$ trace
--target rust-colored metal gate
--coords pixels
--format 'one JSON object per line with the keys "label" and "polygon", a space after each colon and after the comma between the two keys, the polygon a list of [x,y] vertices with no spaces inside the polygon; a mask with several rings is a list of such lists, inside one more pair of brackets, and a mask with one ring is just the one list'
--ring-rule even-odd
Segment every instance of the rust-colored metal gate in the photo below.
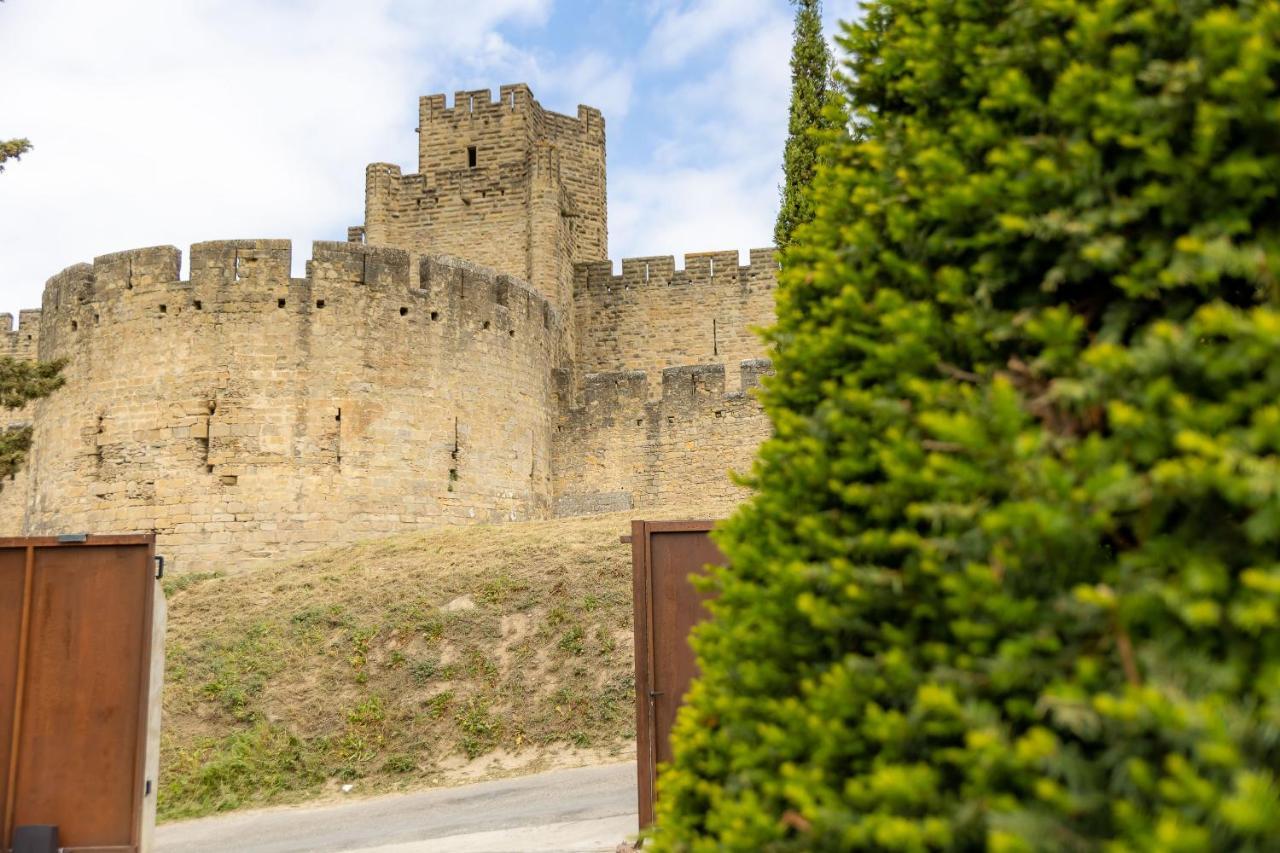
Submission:
{"label": "rust-colored metal gate", "polygon": [[126,853],[147,847],[147,812],[154,821],[155,773],[148,747],[158,733],[158,719],[149,719],[155,700],[153,666],[162,655],[153,639],[153,628],[164,619],[156,611],[157,590],[153,535],[0,538],[0,810],[0,851],[12,848],[18,827],[55,824],[62,850]]}
{"label": "rust-colored metal gate", "polygon": [[640,827],[652,824],[658,765],[671,760],[670,733],[677,712],[692,680],[699,674],[696,660],[688,641],[691,628],[707,616],[703,596],[689,580],[691,575],[702,573],[708,564],[723,564],[723,556],[708,535],[715,521],[687,521],[669,522],[633,521],[631,539],[633,559],[635,653],[637,704],[637,751]]}

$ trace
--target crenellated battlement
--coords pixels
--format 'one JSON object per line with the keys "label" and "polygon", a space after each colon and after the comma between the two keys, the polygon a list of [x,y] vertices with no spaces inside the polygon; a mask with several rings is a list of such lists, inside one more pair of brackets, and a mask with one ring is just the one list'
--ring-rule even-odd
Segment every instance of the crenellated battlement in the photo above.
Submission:
{"label": "crenellated battlement", "polygon": [[778,266],[773,248],[749,249],[749,263],[740,266],[738,250],[700,252],[683,255],[683,269],[676,268],[675,259],[672,255],[622,258],[620,273],[615,273],[612,261],[607,260],[582,263],[575,265],[575,293],[620,293],[631,290],[721,284],[772,289],[775,285]]}
{"label": "crenellated battlement", "polygon": [[604,118],[599,110],[581,105],[571,117],[543,109],[525,83],[500,86],[496,95],[489,89],[464,90],[453,95],[433,94],[419,98],[418,159],[414,172],[384,161],[370,164],[365,171],[365,222],[348,229],[354,242],[397,247],[416,252],[464,257],[529,282],[567,316],[572,316],[573,263],[607,255],[607,227]]}
{"label": "crenellated battlement", "polygon": [[9,313],[0,313],[0,355],[24,361],[36,360],[39,342],[41,310],[37,309],[19,311],[18,326],[14,328],[14,316]]}
{"label": "crenellated battlement", "polygon": [[738,366],[742,391],[726,391],[726,369],[724,364],[702,364],[671,367],[661,372],[661,398],[649,399],[649,377],[644,371],[619,371],[589,374],[584,378],[581,401],[561,414],[555,437],[557,456],[556,513],[566,515],[627,510],[682,499],[731,501],[742,493],[728,475],[730,470],[746,471],[755,446],[767,435],[768,423],[752,391],[773,368],[766,359],[749,359]]}
{"label": "crenellated battlement", "polygon": [[452,107],[448,105],[446,94],[440,93],[422,96],[419,100],[420,119],[423,124],[438,121],[469,121],[488,118],[501,118],[504,113],[530,110],[537,103],[527,85],[522,83],[500,86],[497,98],[493,97],[492,89],[487,88],[454,92]]}
{"label": "crenellated battlement", "polygon": [[[740,390],[726,391],[726,368],[724,364],[699,364],[666,368],[661,373],[661,396],[655,400],[650,397],[649,375],[644,371],[631,370],[587,374],[583,379],[580,399],[565,411],[562,422],[577,427],[584,425],[626,426],[626,415],[645,415],[645,422],[660,427],[665,423],[665,417],[709,412],[728,403],[735,404],[748,401],[751,390],[761,385],[761,378],[774,372],[769,359],[749,359],[738,364]],[[645,425],[638,421],[635,426]]]}
{"label": "crenellated battlement", "polygon": [[66,268],[47,280],[40,310],[0,316],[0,355],[65,362],[62,388],[14,414],[34,429],[28,466],[0,491],[0,533],[154,531],[180,570],[269,558],[358,539],[444,524],[500,521],[632,508],[656,511],[691,498],[732,503],[744,494],[726,472],[745,469],[770,425],[752,391],[772,369],[755,329],[772,321],[777,266],[772,249],[708,252],[607,261],[606,121],[600,111],[583,105],[568,116],[544,109],[524,83],[419,98],[417,168],[378,161],[365,169],[365,217],[341,242],[314,242],[298,278],[290,240],[218,240],[190,245],[187,259],[172,245],[110,253]]}
{"label": "crenellated battlement", "polygon": [[489,336],[502,347],[519,335],[523,347],[532,341],[541,351],[558,352],[565,322],[557,309],[524,281],[457,258],[414,254],[398,249],[347,242],[315,241],[304,278],[292,278],[292,246],[289,240],[226,240],[197,243],[190,248],[190,278],[180,279],[181,252],[173,246],[151,247],[99,256],[90,264],[74,264],[47,280],[41,311],[23,312],[19,331],[0,327],[7,352],[48,359],[68,357],[88,346],[97,331],[141,324],[144,329],[156,330],[156,323],[186,323],[211,328],[225,325],[226,317],[254,315],[274,324],[295,316],[319,329],[344,316],[371,323],[384,316],[388,335],[399,325],[427,324],[426,331],[454,329],[458,335]]}
{"label": "crenellated battlement", "polygon": [[603,132],[603,114],[598,109],[580,104],[574,117],[543,109],[526,83],[500,85],[496,98],[490,88],[454,91],[452,106],[444,93],[421,96],[419,100],[420,125],[424,126],[437,122],[453,123],[500,120],[513,113],[528,115],[535,114],[538,121],[556,122],[559,130],[573,129],[583,133]]}

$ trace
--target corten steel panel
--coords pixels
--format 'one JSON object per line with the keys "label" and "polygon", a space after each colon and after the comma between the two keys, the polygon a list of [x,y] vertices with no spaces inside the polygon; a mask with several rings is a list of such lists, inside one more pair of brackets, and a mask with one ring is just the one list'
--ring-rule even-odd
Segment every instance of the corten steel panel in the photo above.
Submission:
{"label": "corten steel panel", "polygon": [[703,595],[691,583],[690,576],[702,573],[708,564],[723,564],[723,556],[708,535],[715,523],[708,521],[666,522],[634,522],[632,535],[635,607],[638,775],[640,826],[652,824],[657,766],[671,760],[670,731],[691,682],[698,674],[696,659],[688,641],[691,629],[707,616]]}
{"label": "corten steel panel", "polygon": [[6,806],[9,801],[8,777],[11,771],[13,717],[17,689],[24,596],[26,549],[0,549],[0,849],[7,848],[9,835],[6,821]]}
{"label": "corten steel panel", "polygon": [[[136,850],[140,842],[154,591],[153,542],[152,537],[94,537],[84,544],[59,544],[54,540],[0,540],[0,588],[11,588],[15,553],[30,561],[31,585],[21,595],[28,613],[25,646],[19,636],[19,678],[4,681],[15,688],[0,690],[0,696],[10,695],[8,725],[1,733],[15,748],[7,769],[5,822],[0,847],[11,845],[13,827],[32,824],[57,824],[63,850]],[[10,651],[0,644],[0,656]]]}

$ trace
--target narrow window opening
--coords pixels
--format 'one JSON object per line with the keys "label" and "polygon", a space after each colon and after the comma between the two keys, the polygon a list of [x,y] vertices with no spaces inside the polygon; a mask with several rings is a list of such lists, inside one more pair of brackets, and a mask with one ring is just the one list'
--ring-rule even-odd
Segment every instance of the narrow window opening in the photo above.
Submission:
{"label": "narrow window opening", "polygon": [[639,426],[643,424],[643,419],[636,419],[636,425]]}
{"label": "narrow window opening", "polygon": [[286,305],[286,299],[280,297],[277,301],[277,308],[284,308]]}
{"label": "narrow window opening", "polygon": [[159,305],[159,311],[162,315],[167,313],[167,305],[163,304]]}
{"label": "narrow window opening", "polygon": [[668,416],[667,420],[668,424],[674,424],[675,422],[675,417],[673,416]]}
{"label": "narrow window opening", "polygon": [[516,332],[514,329],[510,329],[512,330],[509,330],[509,336],[513,338],[515,337]]}
{"label": "narrow window opening", "polygon": [[459,480],[458,473],[458,469],[452,467],[449,471],[449,475],[450,481],[455,482]]}
{"label": "narrow window opening", "polygon": [[477,165],[477,150],[476,146],[470,146],[467,148],[468,168],[474,169]]}
{"label": "narrow window opening", "polygon": [[512,91],[509,96],[510,108],[514,111],[516,103],[515,93],[516,92]]}
{"label": "narrow window opening", "polygon": [[718,356],[718,325],[717,320],[713,317],[713,355]]}
{"label": "narrow window opening", "polygon": [[206,466],[206,473],[212,474],[214,471],[214,466],[210,464]]}
{"label": "narrow window opening", "polygon": [[335,421],[341,421],[342,415],[342,411],[339,407],[335,416]]}
{"label": "narrow window opening", "polygon": [[325,300],[321,299],[316,301],[316,309],[323,309],[325,306]]}
{"label": "narrow window opening", "polygon": [[400,316],[405,317],[409,312],[409,308],[401,306],[399,310]]}
{"label": "narrow window opening", "polygon": [[27,334],[26,339],[28,342],[32,341],[32,336]]}
{"label": "narrow window opening", "polygon": [[430,311],[430,319],[433,321],[437,321],[439,318],[439,311]]}
{"label": "narrow window opening", "polygon": [[644,282],[648,283],[650,279],[650,266],[647,262],[644,268]]}
{"label": "narrow window opening", "polygon": [[193,304],[194,308],[198,311],[202,310],[203,306],[201,300],[194,300]]}
{"label": "narrow window opening", "polygon": [[78,329],[78,322],[74,320],[71,323],[71,327],[73,331],[79,330]]}
{"label": "narrow window opening", "polygon": [[718,418],[722,418],[723,416],[723,412],[722,410],[719,410],[715,411],[715,417]]}
{"label": "narrow window opening", "polygon": [[487,330],[491,328],[491,322],[487,320],[483,322],[483,324],[482,329]]}
{"label": "narrow window opening", "polygon": [[474,96],[469,96],[468,101],[468,112],[474,112],[475,100]]}
{"label": "narrow window opening", "polygon": [[96,313],[95,312],[94,319],[95,324],[98,324],[100,321],[100,315]]}
{"label": "narrow window opening", "polygon": [[709,274],[714,277],[715,271],[715,259],[710,257],[709,262]]}

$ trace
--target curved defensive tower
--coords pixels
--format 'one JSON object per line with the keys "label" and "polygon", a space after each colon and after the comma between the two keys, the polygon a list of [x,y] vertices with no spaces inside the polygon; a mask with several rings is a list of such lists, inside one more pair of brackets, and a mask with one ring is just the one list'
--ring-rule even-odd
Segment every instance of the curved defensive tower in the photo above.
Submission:
{"label": "curved defensive tower", "polygon": [[465,262],[349,243],[315,243],[306,278],[290,278],[291,254],[288,241],[244,240],[193,245],[190,281],[179,280],[180,251],[164,246],[109,255],[67,269],[49,281],[39,319],[39,357],[67,360],[65,388],[38,404],[28,476],[0,492],[7,521],[25,509],[24,532],[155,530],[184,556],[249,557],[390,532],[421,524],[545,517],[551,504],[551,441],[556,407],[551,382],[564,320],[556,309],[522,282]]}

